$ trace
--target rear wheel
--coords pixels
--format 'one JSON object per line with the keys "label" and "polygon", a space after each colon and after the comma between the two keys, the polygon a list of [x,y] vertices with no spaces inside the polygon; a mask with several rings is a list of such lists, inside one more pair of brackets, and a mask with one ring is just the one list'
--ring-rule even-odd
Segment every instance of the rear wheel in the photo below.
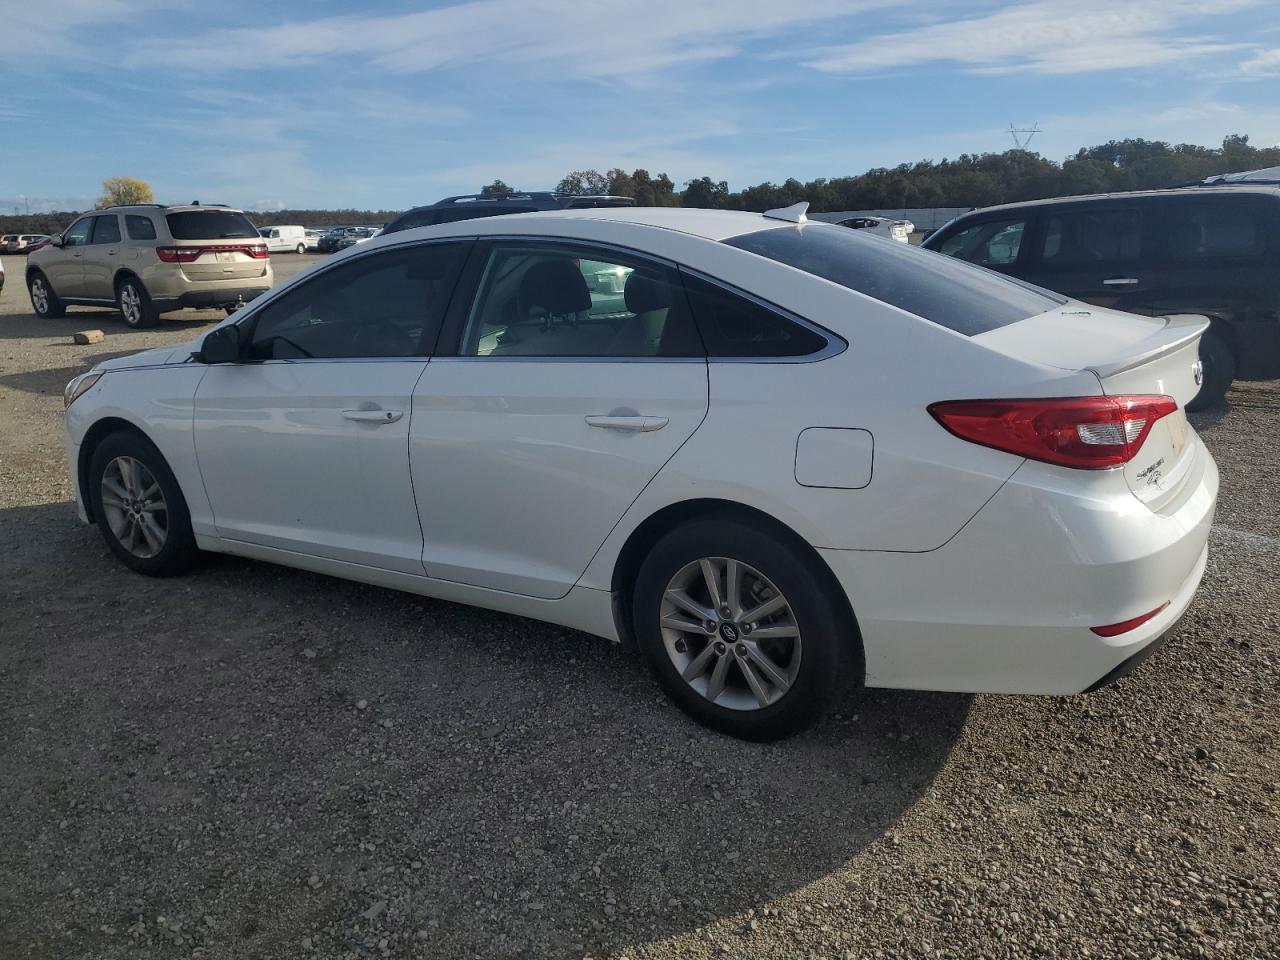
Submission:
{"label": "rear wheel", "polygon": [[28,280],[29,295],[35,314],[44,319],[58,318],[65,315],[65,306],[54,292],[46,277],[42,273],[36,272],[31,275]]}
{"label": "rear wheel", "polygon": [[98,527],[111,551],[132,570],[151,576],[168,576],[184,572],[197,556],[197,550],[186,503],[175,478],[161,454],[149,441],[135,433],[125,431],[110,435],[99,444],[92,456],[88,473],[87,491]]}
{"label": "rear wheel", "polygon": [[1200,361],[1202,365],[1202,384],[1195,398],[1187,404],[1187,409],[1194,411],[1208,408],[1221,402],[1234,380],[1236,373],[1236,362],[1233,352],[1225,340],[1211,329],[1202,336],[1199,348]]}
{"label": "rear wheel", "polygon": [[305,254],[306,250],[305,244],[299,243],[296,248],[296,253],[300,255]]}
{"label": "rear wheel", "polygon": [[831,598],[814,566],[815,560],[779,538],[737,520],[695,520],[669,533],[655,545],[641,567],[633,597],[633,626],[639,647],[665,690],[681,708],[701,723],[731,735],[754,740],[771,740],[799,731],[824,715],[853,675],[857,642],[856,630]]}
{"label": "rear wheel", "polygon": [[159,316],[144,286],[136,278],[126,277],[117,284],[117,302],[122,317],[128,326],[135,329],[153,326],[158,322]]}

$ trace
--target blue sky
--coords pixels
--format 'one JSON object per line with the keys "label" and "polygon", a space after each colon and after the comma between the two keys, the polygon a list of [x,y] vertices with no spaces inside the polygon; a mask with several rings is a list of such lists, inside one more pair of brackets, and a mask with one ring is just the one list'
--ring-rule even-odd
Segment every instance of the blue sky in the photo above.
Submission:
{"label": "blue sky", "polygon": [[0,0],[0,208],[64,209],[90,206],[104,177],[121,174],[147,178],[163,201],[199,199],[261,209],[288,207],[402,208],[477,188],[497,177],[522,189],[550,188],[572,168],[643,167],[682,182],[705,174],[738,187],[766,180],[854,174],[875,166],[1008,148],[1008,125],[1041,124],[1032,148],[1059,161],[1078,147],[1128,135],[1216,145],[1226,133],[1247,133],[1258,146],[1280,143],[1280,4],[1275,0],[1034,0],[1020,3],[937,0],[466,0],[416,4],[406,0],[188,3],[175,0]]}

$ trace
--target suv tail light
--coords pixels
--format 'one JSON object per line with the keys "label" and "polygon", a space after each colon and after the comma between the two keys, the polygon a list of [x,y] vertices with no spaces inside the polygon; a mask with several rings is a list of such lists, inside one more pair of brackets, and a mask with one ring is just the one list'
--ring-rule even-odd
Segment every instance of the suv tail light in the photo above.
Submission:
{"label": "suv tail light", "polygon": [[155,251],[160,260],[169,263],[188,263],[196,260],[206,253],[241,252],[254,259],[267,259],[269,254],[266,244],[258,243],[250,244],[230,244],[195,246],[158,246]]}
{"label": "suv tail light", "polygon": [[1131,395],[1066,398],[975,400],[936,402],[927,408],[944,428],[961,439],[1035,460],[1077,469],[1102,469],[1124,464],[1136,455],[1157,420],[1179,409],[1173,397],[1158,395]]}

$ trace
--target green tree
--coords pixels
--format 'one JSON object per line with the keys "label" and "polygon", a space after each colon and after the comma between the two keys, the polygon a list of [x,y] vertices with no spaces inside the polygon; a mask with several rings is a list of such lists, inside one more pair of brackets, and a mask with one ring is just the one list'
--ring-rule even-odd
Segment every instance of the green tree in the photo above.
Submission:
{"label": "green tree", "polygon": [[634,197],[638,206],[678,206],[681,200],[675,191],[675,184],[665,173],[659,174],[656,178],[651,176],[648,171],[638,167],[631,176],[635,186]]}
{"label": "green tree", "polygon": [[729,203],[729,189],[726,181],[714,182],[707,175],[697,179],[686,182],[686,187],[681,197],[681,205],[685,207],[717,209],[727,207]]}
{"label": "green tree", "polygon": [[605,194],[609,191],[610,181],[608,176],[592,169],[571,172],[562,179],[556,187],[555,192],[562,194],[582,196],[592,196]]}
{"label": "green tree", "polygon": [[499,196],[514,193],[513,189],[500,179],[497,179],[491,183],[482,187],[480,191],[480,196],[485,197]]}
{"label": "green tree", "polygon": [[96,208],[100,209],[112,206],[151,203],[155,202],[154,192],[148,182],[140,179],[126,176],[116,176],[105,179],[102,184],[103,194],[96,203]]}

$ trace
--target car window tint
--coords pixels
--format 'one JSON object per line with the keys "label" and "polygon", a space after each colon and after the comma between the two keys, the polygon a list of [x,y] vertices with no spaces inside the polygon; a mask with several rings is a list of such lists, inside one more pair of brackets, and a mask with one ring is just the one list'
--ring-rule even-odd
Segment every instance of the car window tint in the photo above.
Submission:
{"label": "car window tint", "polygon": [[1086,207],[1057,213],[1047,217],[1041,260],[1047,265],[1067,264],[1112,263],[1136,260],[1141,256],[1142,214],[1138,207],[1105,208]]}
{"label": "car window tint", "polygon": [[147,216],[129,215],[126,218],[126,228],[130,239],[137,240],[151,240],[156,238],[156,231],[153,222]]}
{"label": "car window tint", "polygon": [[938,249],[941,253],[984,266],[992,266],[1010,264],[1017,260],[1027,221],[1021,217],[987,221],[967,227],[946,239]]}
{"label": "car window tint", "polygon": [[679,357],[703,355],[677,272],[610,252],[594,252],[589,248],[519,243],[496,245],[490,250],[458,352],[464,356],[521,357]]}
{"label": "car window tint", "polygon": [[166,219],[172,237],[177,240],[243,239],[259,238],[259,233],[243,213],[209,209],[174,212],[166,214]]}
{"label": "car window tint", "polygon": [[804,356],[816,353],[828,345],[827,337],[751,299],[696,277],[685,276],[685,286],[698,328],[710,358],[779,358]]}
{"label": "car window tint", "polygon": [[118,215],[114,214],[100,215],[95,218],[91,242],[95,244],[115,243],[121,241],[121,236]]}
{"label": "car window tint", "polygon": [[1190,260],[1229,257],[1247,257],[1260,255],[1265,247],[1265,238],[1250,204],[1229,199],[1218,201],[1169,203],[1166,208],[1167,235],[1170,255],[1176,259]]}
{"label": "car window tint", "polygon": [[965,335],[977,335],[1053,309],[1067,301],[1061,297],[1001,275],[937,253],[837,226],[813,223],[802,226],[769,228],[725,240],[727,244],[777,261],[848,288]]}
{"label": "car window tint", "polygon": [[90,231],[96,218],[92,217],[84,217],[72,224],[63,235],[64,246],[76,246],[88,243]]}
{"label": "car window tint", "polygon": [[416,246],[378,252],[323,271],[263,307],[254,321],[249,355],[258,359],[405,357],[420,355],[429,348],[450,295],[464,245],[449,243]]}

